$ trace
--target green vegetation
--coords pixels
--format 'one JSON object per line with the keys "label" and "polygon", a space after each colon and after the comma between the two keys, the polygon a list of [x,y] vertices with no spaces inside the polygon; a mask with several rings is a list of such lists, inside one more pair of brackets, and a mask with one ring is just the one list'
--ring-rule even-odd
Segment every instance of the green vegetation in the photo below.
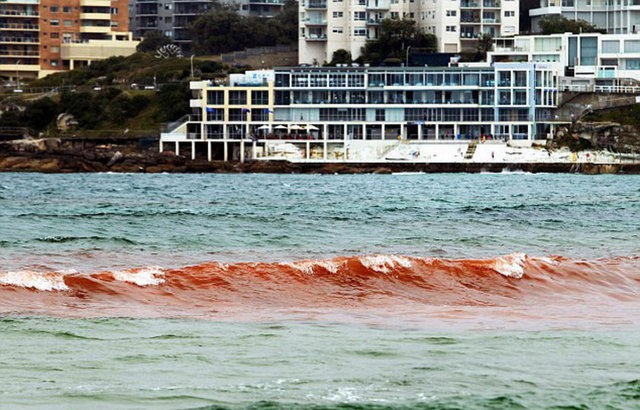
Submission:
{"label": "green vegetation", "polygon": [[338,49],[333,53],[331,62],[328,63],[329,66],[335,66],[338,64],[351,64],[352,62],[352,56],[350,52],[344,49]]}
{"label": "green vegetation", "polygon": [[379,65],[383,63],[400,63],[405,61],[408,48],[420,48],[434,51],[437,51],[437,44],[435,35],[422,31],[416,24],[416,20],[404,19],[385,19],[381,21],[378,39],[367,42],[362,49],[361,62],[373,65]]}
{"label": "green vegetation", "polygon": [[624,125],[628,125],[640,127],[640,104],[635,104],[630,106],[607,109],[608,110],[601,110],[590,114],[584,117],[582,121],[591,122],[615,122]]}
{"label": "green vegetation", "polygon": [[283,9],[280,13],[272,18],[250,17],[241,16],[233,6],[216,2],[211,10],[197,19],[190,28],[191,32],[193,51],[198,55],[220,54],[226,52],[242,50],[249,47],[272,46],[284,44],[291,44],[297,42],[298,20],[298,3],[294,0],[287,0]]}
{"label": "green vegetation", "polygon": [[137,45],[137,51],[142,52],[155,52],[159,48],[165,45],[169,44],[173,44],[172,39],[166,36],[160,31],[154,30],[156,31],[150,31],[145,34],[142,41]]}
{"label": "green vegetation", "polygon": [[542,18],[539,23],[540,31],[543,34],[552,34],[570,32],[574,34],[592,32],[602,32],[602,30],[595,28],[597,27],[583,20],[571,20],[559,15],[550,15]]}
{"label": "green vegetation", "polygon": [[[160,129],[160,123],[174,121],[190,111],[189,102],[191,95],[188,84],[191,74],[191,67],[189,58],[157,59],[150,53],[136,53],[128,57],[114,57],[73,71],[54,74],[25,85],[24,89],[36,89],[40,87],[65,87],[63,93],[50,95],[43,92],[42,99],[29,95],[19,96],[9,95],[1,102],[7,106],[25,108],[4,110],[0,118],[0,127],[28,127],[48,135],[57,135],[56,118],[60,113],[72,114],[78,122],[77,128],[81,130],[144,130],[155,133]],[[214,79],[225,78],[229,72],[246,69],[251,67],[240,67],[232,68],[215,61],[194,59],[194,75],[199,78]]]}

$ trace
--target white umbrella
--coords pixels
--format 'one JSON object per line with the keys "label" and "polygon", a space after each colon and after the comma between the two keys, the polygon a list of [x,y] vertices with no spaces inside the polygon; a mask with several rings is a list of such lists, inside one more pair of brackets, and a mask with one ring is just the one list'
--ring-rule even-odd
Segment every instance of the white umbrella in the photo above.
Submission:
{"label": "white umbrella", "polygon": [[289,128],[292,130],[302,130],[305,128],[300,127],[302,126],[296,125],[294,125]]}
{"label": "white umbrella", "polygon": [[309,130],[318,130],[319,128],[311,124],[309,124],[305,127]]}
{"label": "white umbrella", "polygon": [[259,127],[258,128],[258,129],[263,130],[268,130],[270,127],[269,126],[265,124],[266,125],[263,125]]}
{"label": "white umbrella", "polygon": [[282,129],[286,130],[287,128],[287,127],[283,125],[279,125],[275,127],[275,129],[279,129],[282,130]]}

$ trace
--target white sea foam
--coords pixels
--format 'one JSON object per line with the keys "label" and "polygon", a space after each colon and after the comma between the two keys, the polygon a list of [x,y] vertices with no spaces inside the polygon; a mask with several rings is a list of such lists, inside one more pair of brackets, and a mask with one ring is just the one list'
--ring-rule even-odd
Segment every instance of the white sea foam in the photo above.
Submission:
{"label": "white sea foam", "polygon": [[77,272],[72,270],[56,272],[37,272],[26,270],[20,271],[10,271],[4,274],[0,274],[0,284],[29,288],[45,291],[60,291],[69,290],[68,286],[65,284],[64,279],[65,274],[72,274]]}
{"label": "white sea foam", "polygon": [[113,272],[113,276],[116,280],[135,284],[139,286],[145,286],[158,285],[165,282],[164,278],[164,272],[162,268],[155,266],[156,267],[148,267],[133,271],[117,271]]}
{"label": "white sea foam", "polygon": [[411,262],[410,259],[404,257],[393,255],[370,255],[366,256],[359,257],[360,262],[367,268],[377,272],[384,273],[388,273],[397,266],[399,266],[407,268],[411,266]]}
{"label": "white sea foam", "polygon": [[527,255],[523,253],[513,253],[496,258],[492,264],[492,269],[505,276],[510,277],[517,278],[521,278],[524,274],[524,265],[527,258]]}
{"label": "white sea foam", "polygon": [[303,261],[286,263],[284,265],[292,267],[307,274],[314,274],[314,268],[319,267],[324,269],[331,273],[336,274],[341,264],[330,260],[322,261],[312,260],[307,261]]}

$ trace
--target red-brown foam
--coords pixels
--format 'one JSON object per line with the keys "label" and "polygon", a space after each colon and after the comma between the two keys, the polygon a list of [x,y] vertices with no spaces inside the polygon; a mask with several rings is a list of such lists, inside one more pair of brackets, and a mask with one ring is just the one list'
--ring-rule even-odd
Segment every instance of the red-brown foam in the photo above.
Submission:
{"label": "red-brown foam", "polygon": [[392,319],[475,320],[491,311],[518,321],[533,318],[561,317],[579,320],[615,320],[621,323],[634,322],[640,305],[640,257],[623,257],[591,261],[566,259],[561,257],[537,258],[516,254],[486,260],[453,260],[376,255],[283,263],[241,263],[225,265],[216,262],[174,269],[147,268],[116,272],[82,273],[31,272],[27,271],[0,274],[0,313],[9,313],[83,317],[181,317],[210,318],[215,320],[294,318],[310,319],[325,316],[333,319],[351,315]]}

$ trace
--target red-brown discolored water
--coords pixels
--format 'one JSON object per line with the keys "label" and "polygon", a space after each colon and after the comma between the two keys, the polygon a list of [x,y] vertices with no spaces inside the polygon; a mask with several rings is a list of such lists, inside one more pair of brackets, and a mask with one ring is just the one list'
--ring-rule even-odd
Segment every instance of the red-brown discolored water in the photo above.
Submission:
{"label": "red-brown discolored water", "polygon": [[0,314],[12,313],[77,317],[185,317],[221,320],[328,319],[332,320],[432,324],[458,323],[492,327],[517,322],[528,328],[527,322],[557,326],[601,323],[609,326],[636,324],[640,321],[640,257],[626,257],[592,260],[574,260],[561,257],[530,257],[523,254],[512,254],[491,259],[473,260],[454,260],[383,255],[374,255],[281,263],[248,263],[224,264],[216,262],[174,269],[163,269],[159,267],[92,273],[15,271],[0,275]]}

